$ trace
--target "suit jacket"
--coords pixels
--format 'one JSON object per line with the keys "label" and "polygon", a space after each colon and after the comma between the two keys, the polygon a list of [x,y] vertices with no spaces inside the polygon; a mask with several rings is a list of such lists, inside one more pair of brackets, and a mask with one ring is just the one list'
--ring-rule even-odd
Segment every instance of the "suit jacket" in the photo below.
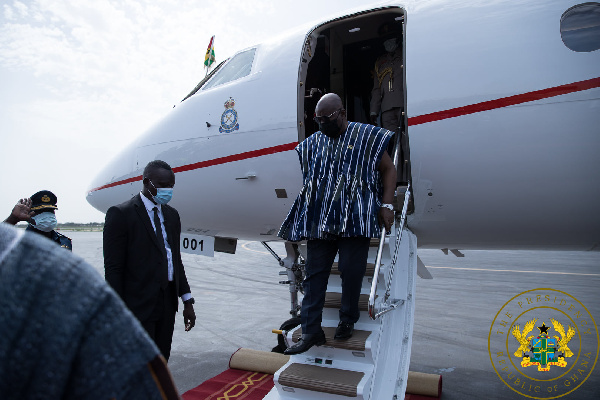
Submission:
{"label": "suit jacket", "polygon": [[[166,285],[167,261],[163,255],[146,209],[139,193],[130,200],[109,209],[106,214],[103,239],[105,279],[120,296],[133,313],[141,322],[151,316],[162,286]],[[173,275],[177,295],[180,296],[190,291],[180,253],[180,240],[181,226],[179,214],[174,208],[167,205],[161,205],[167,239],[172,251]]]}

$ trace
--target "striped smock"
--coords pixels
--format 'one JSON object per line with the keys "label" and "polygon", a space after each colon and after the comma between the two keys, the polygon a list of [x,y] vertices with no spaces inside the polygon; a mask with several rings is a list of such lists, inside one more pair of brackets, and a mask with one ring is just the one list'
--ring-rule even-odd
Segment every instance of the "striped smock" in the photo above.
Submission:
{"label": "striped smock", "polygon": [[303,186],[281,227],[278,236],[291,241],[297,241],[305,239],[332,239],[336,236],[347,237],[378,237],[381,231],[378,221],[378,214],[381,203],[382,185],[378,167],[384,152],[393,133],[385,129],[370,125],[350,121],[345,132],[336,139],[332,139],[320,132],[311,135],[296,147],[300,160],[303,176]]}

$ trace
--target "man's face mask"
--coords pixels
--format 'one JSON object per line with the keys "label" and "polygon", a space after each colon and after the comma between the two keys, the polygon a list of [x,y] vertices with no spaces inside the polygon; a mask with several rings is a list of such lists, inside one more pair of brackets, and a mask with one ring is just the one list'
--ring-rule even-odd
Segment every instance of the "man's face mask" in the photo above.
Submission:
{"label": "man's face mask", "polygon": [[[319,126],[319,130],[324,134],[329,137],[335,138],[339,135],[340,131],[340,127],[338,123],[340,113],[342,109],[339,109],[327,116],[317,117],[314,118],[316,122],[317,122]],[[332,117],[335,115],[335,118]]]}
{"label": "man's face mask", "polygon": [[35,223],[30,225],[39,230],[45,232],[49,232],[53,230],[57,225],[57,220],[55,214],[52,212],[43,212],[32,217]]}
{"label": "man's face mask", "polygon": [[172,199],[173,189],[174,188],[156,188],[156,186],[150,181],[152,185],[157,191],[157,195],[153,196],[156,203],[161,204],[161,205],[166,204]]}
{"label": "man's face mask", "polygon": [[336,119],[331,121],[320,123],[319,124],[319,128],[322,133],[329,137],[330,137],[334,138],[338,136],[340,131],[340,128],[338,124],[337,117]]}
{"label": "man's face mask", "polygon": [[394,52],[397,48],[398,47],[397,40],[396,38],[385,40],[383,44],[386,51],[392,53],[390,52]]}

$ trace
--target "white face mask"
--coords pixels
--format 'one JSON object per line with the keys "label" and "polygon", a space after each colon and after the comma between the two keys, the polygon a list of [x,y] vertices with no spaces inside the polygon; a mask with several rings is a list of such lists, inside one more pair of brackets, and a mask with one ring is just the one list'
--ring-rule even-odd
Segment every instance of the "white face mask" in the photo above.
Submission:
{"label": "white face mask", "polygon": [[394,52],[397,48],[398,46],[397,42],[397,39],[393,38],[391,39],[385,40],[383,44],[386,51],[392,53],[390,52]]}
{"label": "white face mask", "polygon": [[31,224],[35,229],[45,232],[49,232],[53,230],[57,225],[57,220],[55,214],[52,212],[44,212],[39,214],[32,217],[35,222],[35,225]]}

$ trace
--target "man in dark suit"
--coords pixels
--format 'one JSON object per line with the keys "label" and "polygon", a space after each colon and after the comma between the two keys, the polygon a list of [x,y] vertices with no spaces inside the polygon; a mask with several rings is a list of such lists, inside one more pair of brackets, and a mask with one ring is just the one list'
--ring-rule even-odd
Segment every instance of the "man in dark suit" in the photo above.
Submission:
{"label": "man in dark suit", "polygon": [[175,317],[178,307],[177,297],[181,297],[184,304],[183,314],[186,332],[192,329],[196,319],[193,307],[194,302],[181,260],[180,247],[181,222],[178,212],[166,204],[171,198],[175,180],[175,176],[170,166],[163,161],[157,160],[149,162],[143,172],[143,190],[130,200],[109,209],[106,214],[103,238],[105,278],[141,323],[168,361],[170,353]]}

